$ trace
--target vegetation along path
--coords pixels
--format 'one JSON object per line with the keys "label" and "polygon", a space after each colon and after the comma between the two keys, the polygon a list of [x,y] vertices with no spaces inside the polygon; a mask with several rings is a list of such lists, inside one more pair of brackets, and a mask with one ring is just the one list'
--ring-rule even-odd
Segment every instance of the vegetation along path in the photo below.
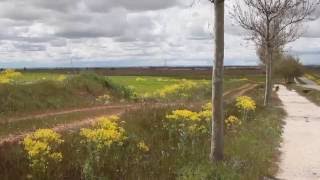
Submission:
{"label": "vegetation along path", "polygon": [[[6,120],[5,123],[13,123],[26,122],[31,120],[36,121],[40,121],[47,118],[55,119],[59,116],[64,115],[79,113],[84,113],[87,115],[82,118],[75,120],[68,121],[68,122],[64,121],[57,124],[53,124],[52,127],[48,126],[47,128],[51,128],[58,132],[62,132],[70,130],[76,130],[82,127],[87,126],[96,122],[98,116],[99,117],[109,115],[119,115],[123,114],[127,110],[128,110],[140,107],[144,105],[140,103],[134,103],[130,104],[125,104],[111,105],[82,108],[52,112],[48,112],[24,117],[12,118]],[[27,128],[21,132],[10,133],[1,137],[0,138],[0,146],[6,143],[14,143],[20,140],[28,134],[33,132],[34,128],[29,129]],[[225,99],[231,100],[257,87],[257,84],[246,84],[240,87],[230,90],[224,93]],[[175,105],[180,104],[177,102],[171,103],[155,103],[154,105],[160,106],[163,105]]]}
{"label": "vegetation along path", "polygon": [[[74,110],[57,112],[55,113],[51,113],[35,115],[34,117],[28,117],[31,118],[45,118],[45,117],[58,115],[71,113],[76,112],[82,112],[92,113],[92,116],[89,116],[85,118],[79,119],[76,121],[72,121],[68,123],[60,123],[51,128],[58,132],[62,132],[72,130],[76,130],[82,127],[88,126],[91,124],[95,123],[97,119],[97,115],[94,111],[100,110],[104,110],[103,115],[98,115],[100,116],[115,115],[119,115],[123,114],[126,110],[135,108],[138,107],[133,104],[129,105],[115,106],[103,106],[88,108]],[[5,136],[0,138],[0,146],[7,143],[13,143],[17,142],[27,135],[33,131],[33,129],[25,131],[18,133],[11,133]],[[15,121],[28,121],[28,119],[15,119]]]}
{"label": "vegetation along path", "polygon": [[285,119],[285,123],[283,137],[283,144],[282,142],[280,161],[279,167],[280,167],[277,178],[288,180],[320,179],[320,158],[319,154],[320,146],[320,113],[320,107],[314,104],[294,91],[289,91],[286,87],[281,85],[278,94],[282,102],[287,113],[287,118]]}
{"label": "vegetation along path", "polygon": [[302,87],[310,89],[314,89],[320,91],[320,85],[319,85],[315,82],[306,78],[307,77],[300,77],[299,80],[300,78],[300,82],[301,80],[304,84],[299,83],[298,85]]}

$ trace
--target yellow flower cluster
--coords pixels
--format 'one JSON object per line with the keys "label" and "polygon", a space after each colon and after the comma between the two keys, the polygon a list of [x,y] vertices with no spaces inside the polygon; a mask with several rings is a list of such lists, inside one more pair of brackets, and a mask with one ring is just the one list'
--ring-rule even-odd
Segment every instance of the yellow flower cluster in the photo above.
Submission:
{"label": "yellow flower cluster", "polygon": [[85,138],[83,142],[87,144],[91,144],[95,146],[96,147],[98,151],[103,149],[108,148],[113,144],[116,143],[120,145],[122,145],[124,140],[126,139],[125,132],[123,128],[119,126],[118,126],[117,122],[119,118],[116,116],[112,116],[108,117],[103,117],[98,120],[97,128],[93,129],[81,129],[80,135]]}
{"label": "yellow flower cluster", "polygon": [[166,127],[167,127],[171,130],[180,132],[194,136],[195,135],[205,134],[209,132],[210,126],[210,121],[212,117],[212,108],[210,103],[207,104],[202,107],[202,111],[198,112],[194,112],[186,109],[172,111],[172,113],[166,116]]}
{"label": "yellow flower cluster", "polygon": [[184,80],[182,81],[184,82],[168,86],[166,86],[162,89],[156,92],[161,98],[165,98],[170,96],[171,95],[178,95],[182,97],[186,97],[188,96],[187,92],[195,88],[197,88],[198,84],[198,83],[192,81]]}
{"label": "yellow flower cluster", "polygon": [[3,71],[0,73],[0,84],[5,84],[10,83],[13,79],[17,78],[22,75],[20,72],[16,72],[16,71],[12,69],[8,69]]}
{"label": "yellow flower cluster", "polygon": [[58,162],[62,161],[62,153],[56,151],[57,147],[64,141],[61,139],[61,135],[57,133],[50,129],[40,129],[38,130],[32,134],[27,136],[23,141],[24,148],[27,152],[28,156],[31,161],[31,167],[39,170],[44,171],[46,170],[49,164],[49,161]]}
{"label": "yellow flower cluster", "polygon": [[232,128],[233,127],[241,125],[241,123],[240,119],[235,116],[229,116],[225,121],[225,123],[228,129]]}
{"label": "yellow flower cluster", "polygon": [[244,78],[237,78],[233,79],[230,79],[230,81],[248,81],[250,79]]}
{"label": "yellow flower cluster", "polygon": [[159,78],[157,78],[157,81],[161,82],[165,82],[169,81],[169,79]]}
{"label": "yellow flower cluster", "polygon": [[97,101],[104,104],[108,104],[110,102],[111,96],[107,94],[101,96],[99,96],[96,98],[96,102]]}
{"label": "yellow flower cluster", "polygon": [[208,120],[206,121],[211,121],[212,117],[212,103],[208,103],[206,104],[202,107],[202,111],[201,111],[198,113],[200,118],[203,119]]}
{"label": "yellow flower cluster", "polygon": [[59,75],[57,79],[57,81],[61,81],[60,82],[64,81],[67,77],[64,75]]}
{"label": "yellow flower cluster", "polygon": [[198,113],[196,112],[195,112],[188,110],[176,110],[172,112],[172,114],[166,116],[167,119],[169,120],[176,121],[180,120],[187,121],[199,121],[201,120]]}
{"label": "yellow flower cluster", "polygon": [[254,100],[250,97],[246,96],[241,96],[237,98],[236,101],[236,107],[242,110],[247,111],[254,111],[256,108],[256,104]]}
{"label": "yellow flower cluster", "polygon": [[193,124],[187,127],[187,132],[192,135],[204,134],[209,132],[209,131],[208,127],[204,125]]}
{"label": "yellow flower cluster", "polygon": [[144,152],[148,152],[150,150],[148,146],[146,145],[144,141],[142,141],[137,144],[138,149],[139,149]]}
{"label": "yellow flower cluster", "polygon": [[146,81],[147,79],[139,77],[135,79],[137,80],[135,81]]}
{"label": "yellow flower cluster", "polygon": [[212,104],[213,103],[209,102],[204,105],[202,107],[203,110],[207,110],[212,111]]}

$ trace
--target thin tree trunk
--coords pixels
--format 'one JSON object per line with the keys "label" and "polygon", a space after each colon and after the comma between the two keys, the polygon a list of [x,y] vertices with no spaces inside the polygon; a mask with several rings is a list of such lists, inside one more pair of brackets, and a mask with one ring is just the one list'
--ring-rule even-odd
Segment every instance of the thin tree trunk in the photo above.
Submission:
{"label": "thin tree trunk", "polygon": [[223,160],[224,142],[224,122],[223,99],[223,73],[224,49],[224,0],[217,0],[214,4],[215,8],[215,51],[214,68],[212,76],[213,83],[212,98],[212,103],[214,112],[212,118],[213,116],[212,123],[212,128],[211,149],[210,158],[213,162],[215,161],[219,161]]}
{"label": "thin tree trunk", "polygon": [[267,54],[266,71],[266,80],[265,89],[264,106],[268,107],[271,103],[272,87],[272,55],[272,51],[269,45],[268,44],[267,50]]}

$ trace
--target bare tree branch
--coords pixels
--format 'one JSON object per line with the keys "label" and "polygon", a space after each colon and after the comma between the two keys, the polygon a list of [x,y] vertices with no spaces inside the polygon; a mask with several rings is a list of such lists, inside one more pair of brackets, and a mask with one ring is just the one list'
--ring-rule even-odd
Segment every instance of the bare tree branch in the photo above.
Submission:
{"label": "bare tree branch", "polygon": [[231,14],[241,27],[248,31],[250,38],[256,45],[259,50],[259,58],[265,58],[260,60],[266,65],[266,82],[265,105],[268,105],[271,98],[272,80],[272,73],[273,53],[280,49],[282,49],[285,45],[298,39],[302,34],[301,30],[302,24],[312,13],[319,4],[320,0],[236,0],[233,10]]}

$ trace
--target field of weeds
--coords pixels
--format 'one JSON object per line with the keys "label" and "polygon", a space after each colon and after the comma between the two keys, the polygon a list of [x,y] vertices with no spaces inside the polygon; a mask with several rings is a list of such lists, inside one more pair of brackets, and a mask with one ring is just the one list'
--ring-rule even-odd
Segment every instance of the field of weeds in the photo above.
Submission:
{"label": "field of weeds", "polygon": [[[224,86],[227,96],[225,117],[226,145],[225,152],[227,161],[213,165],[208,160],[210,146],[212,106],[209,102],[211,97],[211,81],[207,79],[174,77],[130,76],[113,76],[105,77],[94,74],[64,75],[42,73],[38,75],[34,74],[21,78],[25,74],[15,76],[0,85],[1,99],[6,105],[0,106],[3,117],[0,126],[0,138],[5,139],[1,141],[0,152],[0,179],[184,179],[259,179],[266,176],[271,176],[275,171],[274,159],[280,142],[282,119],[284,112],[279,108],[262,108],[263,85],[260,76],[236,77],[226,77]],[[10,93],[9,97],[3,94]]]}

